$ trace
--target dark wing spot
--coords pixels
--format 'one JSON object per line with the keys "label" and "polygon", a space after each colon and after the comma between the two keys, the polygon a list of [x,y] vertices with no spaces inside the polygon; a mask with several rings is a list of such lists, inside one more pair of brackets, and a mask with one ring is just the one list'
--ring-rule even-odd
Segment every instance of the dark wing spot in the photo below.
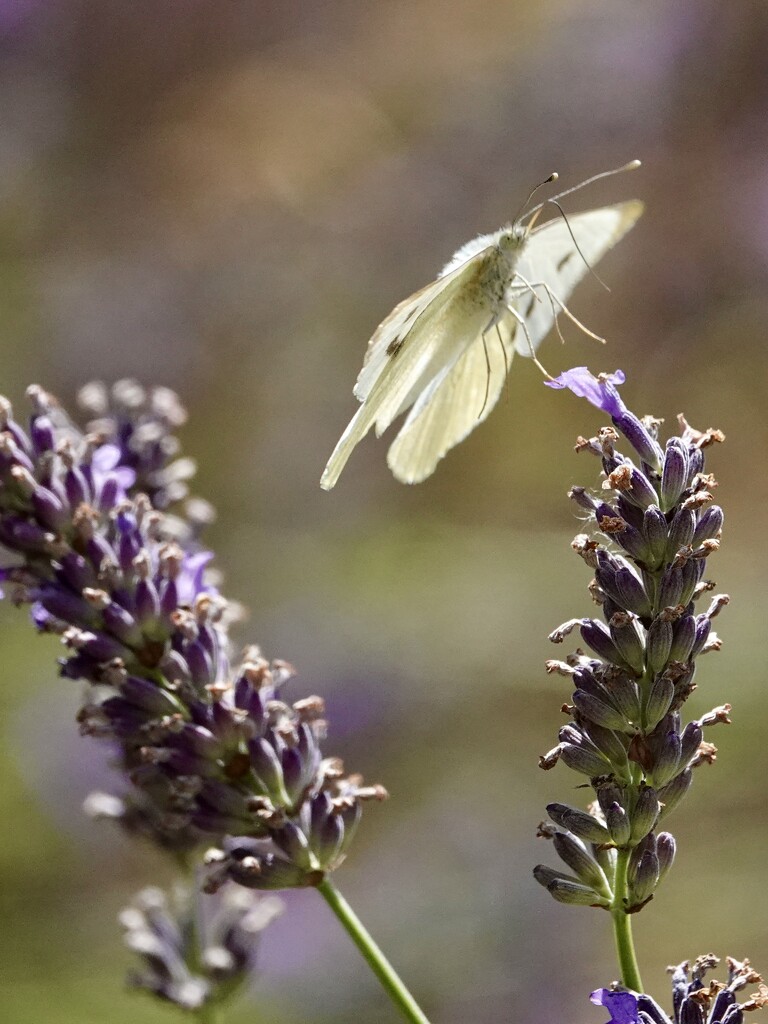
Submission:
{"label": "dark wing spot", "polygon": [[402,346],[404,341],[403,338],[398,337],[392,340],[387,347],[386,352],[387,355],[392,356],[396,355]]}
{"label": "dark wing spot", "polygon": [[573,257],[575,253],[572,249],[561,258],[557,264],[557,270],[560,272]]}
{"label": "dark wing spot", "polygon": [[528,305],[523,315],[524,319],[528,319],[531,315],[535,307],[537,299],[536,295],[532,294],[529,301]]}

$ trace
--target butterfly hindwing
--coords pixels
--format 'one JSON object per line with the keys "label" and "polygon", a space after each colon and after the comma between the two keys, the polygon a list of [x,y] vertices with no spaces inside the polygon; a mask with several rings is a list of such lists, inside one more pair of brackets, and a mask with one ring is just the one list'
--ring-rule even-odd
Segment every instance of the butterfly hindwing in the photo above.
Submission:
{"label": "butterfly hindwing", "polygon": [[417,483],[431,475],[440,459],[487,417],[499,399],[514,352],[513,343],[517,323],[509,314],[486,333],[478,335],[459,359],[434,379],[415,403],[388,452],[388,465],[397,479],[405,483]]}

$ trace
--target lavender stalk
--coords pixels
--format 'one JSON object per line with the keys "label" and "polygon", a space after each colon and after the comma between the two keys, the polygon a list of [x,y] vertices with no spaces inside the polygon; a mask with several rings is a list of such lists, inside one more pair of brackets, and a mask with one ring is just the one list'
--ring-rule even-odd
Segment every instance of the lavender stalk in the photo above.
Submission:
{"label": "lavender stalk", "polygon": [[[14,604],[29,605],[36,629],[59,635],[66,652],[59,662],[62,677],[85,681],[90,689],[78,716],[81,732],[107,742],[126,783],[121,794],[95,793],[86,802],[91,815],[117,820],[127,833],[143,837],[175,858],[189,875],[204,865],[203,897],[197,884],[171,900],[152,889],[122,915],[128,942],[146,964],[132,982],[208,1022],[246,978],[253,942],[275,913],[274,900],[263,902],[257,893],[295,887],[317,887],[346,924],[328,877],[346,859],[366,801],[386,799],[386,790],[345,772],[342,762],[321,752],[327,729],[322,698],[285,699],[294,669],[284,660],[267,661],[254,645],[235,658],[228,632],[234,609],[219,592],[199,536],[213,509],[187,492],[194,465],[180,456],[174,432],[186,414],[167,388],[147,392],[134,382],[122,381],[109,393],[101,384],[86,387],[81,398],[94,419],[83,433],[51,396],[38,387],[28,389],[34,408],[27,429],[14,420],[10,403],[0,399],[0,542],[8,557],[0,575]],[[405,1018],[422,1024],[426,1018],[361,925],[357,943]],[[207,921],[203,900],[219,903],[213,919]]]}
{"label": "lavender stalk", "polygon": [[[708,598],[705,611],[698,604],[715,586],[705,577],[707,558],[718,550],[724,513],[713,501],[714,477],[705,472],[705,449],[725,439],[718,430],[696,431],[680,416],[681,433],[660,446],[657,419],[636,417],[623,403],[616,386],[624,382],[623,373],[594,377],[584,368],[575,368],[549,384],[569,389],[610,415],[612,423],[590,439],[579,438],[577,448],[601,459],[603,482],[597,494],[577,486],[569,493],[592,528],[576,537],[573,547],[595,574],[589,590],[603,617],[570,619],[549,636],[555,644],[577,631],[585,647],[546,667],[573,682],[572,703],[563,707],[572,720],[560,730],[558,745],[541,759],[541,768],[550,769],[559,761],[589,780],[595,799],[585,810],[554,802],[547,807],[550,821],[540,825],[540,835],[551,840],[567,871],[539,865],[533,874],[558,902],[607,909],[612,919],[621,983],[593,993],[593,1001],[611,1010],[611,1024],[670,1024],[669,1018],[644,992],[632,940],[631,921],[651,900],[675,859],[676,843],[670,832],[658,830],[690,787],[697,767],[715,762],[716,748],[703,738],[706,727],[729,722],[730,704],[720,705],[697,720],[683,721],[683,706],[694,689],[698,656],[721,648],[711,622],[730,601],[726,594]],[[745,1005],[736,1003],[735,991],[762,978],[745,962],[728,959],[729,981],[704,987],[702,977],[718,960],[711,955],[674,969],[674,1024],[740,1024],[744,1010],[762,1007],[768,995],[764,985]],[[620,452],[621,434],[634,451],[630,457]]]}

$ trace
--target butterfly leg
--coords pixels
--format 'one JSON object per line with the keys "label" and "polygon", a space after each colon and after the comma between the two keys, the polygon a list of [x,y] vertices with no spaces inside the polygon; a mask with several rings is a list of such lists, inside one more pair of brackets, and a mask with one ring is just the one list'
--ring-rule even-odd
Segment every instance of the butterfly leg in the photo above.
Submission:
{"label": "butterfly leg", "polygon": [[550,380],[554,379],[544,367],[538,359],[524,318],[512,305],[508,305],[506,308],[520,325],[525,335],[532,360],[542,373],[546,377]]}
{"label": "butterfly leg", "polygon": [[487,371],[485,393],[483,403],[480,411],[478,415],[478,420],[481,419],[488,400],[491,374],[491,368],[489,355],[487,346],[485,330],[482,335],[482,341]]}
{"label": "butterfly leg", "polygon": [[587,328],[569,309],[561,299],[554,293],[546,282],[534,282],[530,284],[532,288],[541,287],[545,290],[551,302],[556,303],[564,314],[586,335],[603,344],[605,343],[606,339],[596,334]]}
{"label": "butterfly leg", "polygon": [[[545,286],[545,290],[551,307],[555,329],[562,344],[566,343],[560,327],[559,318],[559,312],[553,301],[553,294],[549,288]],[[518,272],[516,275],[538,300],[542,301],[541,297],[536,293],[534,285],[529,282]],[[526,315],[529,316],[533,306],[532,302]]]}

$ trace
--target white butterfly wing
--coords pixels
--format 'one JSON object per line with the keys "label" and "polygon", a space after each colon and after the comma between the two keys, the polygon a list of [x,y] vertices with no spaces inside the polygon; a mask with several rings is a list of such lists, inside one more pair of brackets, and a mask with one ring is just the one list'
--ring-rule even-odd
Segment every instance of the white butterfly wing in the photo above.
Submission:
{"label": "white butterfly wing", "polygon": [[[575,286],[588,271],[587,263],[593,267],[609,249],[613,247],[635,223],[643,211],[643,204],[636,200],[568,216],[571,231],[561,217],[533,230],[523,249],[516,270],[532,287],[536,295],[517,278],[510,290],[511,302],[524,318],[534,352],[553,325],[556,313],[561,312],[557,300],[565,304]],[[522,330],[517,335],[515,346],[520,355],[531,356],[528,340]],[[574,236],[583,256],[579,254],[574,242]],[[544,284],[549,287],[552,297],[548,294]]]}
{"label": "white butterfly wing", "polygon": [[375,423],[377,436],[381,434],[401,412],[405,411],[436,376],[454,364],[467,346],[489,319],[488,304],[481,282],[489,254],[484,251],[400,304],[379,327],[370,342],[364,366],[354,391],[363,404],[345,430],[327,464],[321,480],[323,489],[331,489],[354,448]]}
{"label": "white butterfly wing", "polygon": [[418,483],[432,474],[439,460],[487,417],[499,399],[514,352],[512,343],[518,323],[509,315],[499,323],[499,333],[494,327],[484,338],[480,333],[460,358],[432,381],[417,400],[388,452],[388,465],[397,479],[404,483]]}

